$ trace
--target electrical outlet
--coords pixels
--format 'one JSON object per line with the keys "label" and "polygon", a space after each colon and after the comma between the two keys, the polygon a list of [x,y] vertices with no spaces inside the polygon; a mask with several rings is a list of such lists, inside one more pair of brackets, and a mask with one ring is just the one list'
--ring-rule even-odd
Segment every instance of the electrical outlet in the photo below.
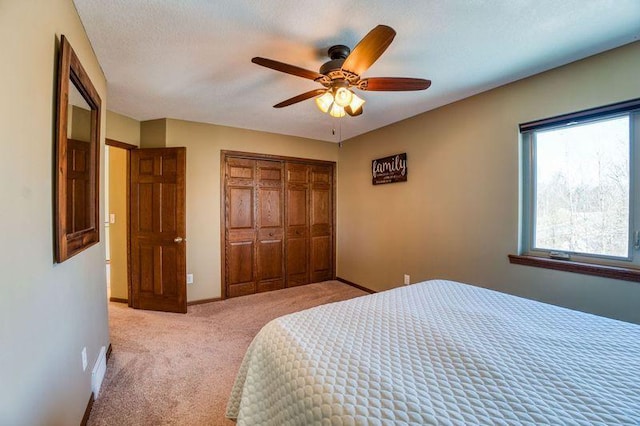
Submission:
{"label": "electrical outlet", "polygon": [[187,278],[186,280],[187,284],[193,284],[193,274],[187,274]]}
{"label": "electrical outlet", "polygon": [[81,352],[83,371],[87,370],[86,369],[88,364],[87,359],[87,352],[86,347],[84,347]]}
{"label": "electrical outlet", "polygon": [[404,285],[409,285],[410,283],[410,275],[408,274],[404,274]]}

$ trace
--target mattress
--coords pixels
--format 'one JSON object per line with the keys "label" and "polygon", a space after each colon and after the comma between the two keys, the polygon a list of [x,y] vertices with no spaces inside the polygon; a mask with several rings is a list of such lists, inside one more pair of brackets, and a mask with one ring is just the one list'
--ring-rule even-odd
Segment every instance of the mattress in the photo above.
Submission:
{"label": "mattress", "polygon": [[462,424],[619,424],[640,425],[640,326],[562,308],[456,282],[433,280],[376,294],[318,307],[279,318],[267,324],[253,340],[241,365],[227,408],[227,415],[241,425],[287,425],[332,424],[338,425],[435,424],[453,425]]}

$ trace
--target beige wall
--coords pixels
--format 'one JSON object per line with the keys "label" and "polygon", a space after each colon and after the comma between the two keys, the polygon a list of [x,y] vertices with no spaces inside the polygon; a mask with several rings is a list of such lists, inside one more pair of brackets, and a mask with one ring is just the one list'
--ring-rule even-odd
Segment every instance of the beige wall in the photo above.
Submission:
{"label": "beige wall", "polygon": [[[594,313],[640,323],[640,284],[508,264],[507,255],[518,251],[519,154],[518,123],[640,97],[640,43],[636,43],[478,95],[347,141],[340,153],[338,168],[338,276],[377,290],[383,290],[402,284],[404,272],[410,274],[412,282],[435,278],[448,278]],[[408,182],[376,186],[372,186],[370,168],[372,159],[403,152],[408,156]]]}
{"label": "beige wall", "polygon": [[194,274],[194,283],[187,285],[189,301],[221,297],[220,243],[220,150],[231,150],[289,156],[334,161],[338,159],[338,144],[275,134],[169,119],[166,123],[166,147],[183,146],[187,147],[187,178],[187,271]]}
{"label": "beige wall", "polygon": [[157,119],[141,122],[140,146],[143,148],[151,148],[166,147],[167,119]]}
{"label": "beige wall", "polygon": [[127,179],[127,152],[125,149],[109,146],[109,213],[115,215],[115,222],[109,224],[110,244],[109,242],[111,273],[110,276],[111,298],[128,300],[127,259],[127,195],[126,191]]}
{"label": "beige wall", "polygon": [[106,120],[106,138],[126,143],[137,146],[140,146],[141,123],[136,120],[120,114],[111,111],[107,111]]}
{"label": "beige wall", "polygon": [[[106,106],[106,82],[71,0],[5,0],[0,3],[0,37],[5,41],[2,53],[5,60],[0,61],[0,124],[3,153],[0,158],[0,209],[2,244],[0,248],[0,268],[2,275],[0,290],[0,425],[79,424],[89,399],[91,372],[101,346],[109,345],[106,298],[103,233],[100,242],[61,264],[53,263],[53,225],[52,198],[54,106],[56,55],[60,34],[66,35]],[[89,368],[82,372],[81,349],[87,346]],[[105,112],[103,108],[102,131],[104,136]]]}

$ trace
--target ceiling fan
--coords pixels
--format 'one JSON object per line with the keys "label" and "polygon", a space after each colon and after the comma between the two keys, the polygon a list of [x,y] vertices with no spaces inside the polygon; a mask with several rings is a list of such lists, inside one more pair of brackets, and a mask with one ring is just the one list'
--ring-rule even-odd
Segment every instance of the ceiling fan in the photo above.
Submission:
{"label": "ceiling fan", "polygon": [[328,53],[331,60],[323,64],[317,72],[269,59],[260,57],[251,58],[253,63],[282,72],[316,81],[325,87],[306,92],[276,104],[274,108],[282,108],[311,98],[316,97],[316,103],[320,110],[334,117],[342,117],[346,115],[355,116],[362,114],[364,101],[353,92],[353,88],[365,91],[407,91],[424,90],[430,87],[431,81],[426,79],[391,77],[378,77],[362,78],[361,76],[384,52],[394,39],[396,32],[391,27],[384,25],[378,25],[367,34],[355,47],[352,52],[346,45],[336,45],[329,48]]}

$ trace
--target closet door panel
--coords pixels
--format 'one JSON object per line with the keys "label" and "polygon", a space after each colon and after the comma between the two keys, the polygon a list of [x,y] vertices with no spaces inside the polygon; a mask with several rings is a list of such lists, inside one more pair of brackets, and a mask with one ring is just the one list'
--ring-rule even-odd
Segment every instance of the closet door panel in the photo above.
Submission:
{"label": "closet door panel", "polygon": [[261,160],[257,162],[258,170],[258,179],[260,183],[266,185],[270,185],[278,187],[282,187],[283,173],[283,163],[280,161],[269,161]]}
{"label": "closet door panel", "polygon": [[287,227],[306,227],[308,222],[307,205],[307,188],[303,187],[294,187],[287,190],[288,199],[287,202]]}
{"label": "closet door panel", "polygon": [[233,241],[228,244],[229,248],[228,253],[228,296],[232,297],[255,293],[256,288],[254,280],[254,256],[255,248],[252,239],[245,241]]}
{"label": "closet door panel", "polygon": [[272,240],[265,240],[261,241],[258,251],[259,260],[258,264],[259,270],[259,275],[263,281],[264,280],[282,279],[283,248],[282,239],[276,239]]}
{"label": "closet door panel", "polygon": [[255,170],[256,162],[252,160],[235,158],[228,158],[226,166],[225,205],[226,224],[225,235],[225,255],[226,297],[233,297],[256,293],[256,265],[257,257],[256,238],[257,230],[255,224],[256,210],[255,199],[256,195],[255,180]]}
{"label": "closet door panel", "polygon": [[267,291],[284,288],[283,253],[283,242],[281,238],[278,239],[260,241],[258,249],[258,274],[259,278],[257,286],[257,292]]}
{"label": "closet door panel", "polygon": [[331,246],[331,238],[328,236],[312,237],[311,244],[311,282],[318,282],[332,279]]}
{"label": "closet door panel", "polygon": [[257,161],[257,191],[258,215],[257,219],[258,239],[257,280],[256,292],[269,291],[284,288],[285,277],[284,248],[284,218],[283,163],[279,161]]}
{"label": "closet door panel", "polygon": [[287,240],[287,287],[297,286],[307,284],[309,283],[308,264],[308,238],[296,238],[294,237]]}
{"label": "closet door panel", "polygon": [[231,182],[238,179],[243,180],[253,181],[254,177],[255,160],[246,159],[238,158],[229,158],[227,162],[227,179]]}
{"label": "closet door panel", "polygon": [[333,167],[327,166],[312,166],[311,173],[311,183],[314,185],[323,185],[329,187],[332,185],[333,175]]}
{"label": "closet door panel", "polygon": [[331,219],[332,215],[331,206],[331,194],[329,189],[313,189],[311,192],[311,209],[310,207],[311,216],[310,220],[312,229],[317,229],[326,232],[330,230],[332,221]]}
{"label": "closet door panel", "polygon": [[250,187],[228,187],[229,201],[229,229],[233,230],[238,229],[250,229],[254,227],[254,207],[253,203],[254,197],[254,190]]}
{"label": "closet door panel", "polygon": [[321,166],[311,166],[310,216],[310,266],[311,282],[315,282],[333,279],[333,196],[332,192],[333,176],[333,168]]}
{"label": "closet door panel", "polygon": [[286,167],[286,225],[286,273],[287,277],[286,286],[291,287],[310,283],[309,264],[309,188],[310,167],[305,164],[287,162]]}
{"label": "closet door panel", "polygon": [[307,165],[301,164],[291,163],[287,163],[287,184],[299,184],[306,185],[308,182],[308,177],[309,169]]}
{"label": "closet door panel", "polygon": [[279,188],[260,188],[258,192],[259,207],[259,218],[260,222],[259,225],[261,229],[268,228],[275,228],[282,229],[282,190]]}

